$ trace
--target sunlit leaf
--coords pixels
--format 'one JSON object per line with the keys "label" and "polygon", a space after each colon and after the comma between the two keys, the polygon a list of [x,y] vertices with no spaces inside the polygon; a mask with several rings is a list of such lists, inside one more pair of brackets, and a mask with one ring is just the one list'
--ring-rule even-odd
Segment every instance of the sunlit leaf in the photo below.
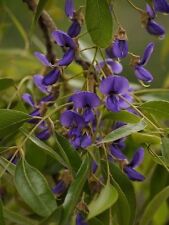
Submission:
{"label": "sunlit leaf", "polygon": [[86,3],[86,23],[88,31],[93,41],[97,46],[102,47],[108,47],[112,40],[113,22],[112,17],[107,0],[94,0],[96,1],[91,0],[87,0]]}
{"label": "sunlit leaf", "polygon": [[88,205],[89,213],[87,218],[90,219],[100,214],[106,210],[107,209],[108,209],[117,201],[118,197],[118,193],[114,187],[109,183],[107,183],[103,188],[97,197],[93,199],[91,203]]}
{"label": "sunlit leaf", "polygon": [[161,138],[156,135],[154,135],[143,133],[135,133],[131,135],[132,138],[135,143],[140,144],[140,145],[145,143],[151,145],[160,145],[161,143]]}
{"label": "sunlit leaf", "polygon": [[119,139],[127,136],[139,131],[143,130],[146,126],[145,122],[143,121],[140,122],[136,124],[128,124],[121,127],[115,130],[114,130],[103,138],[103,140],[99,143],[106,143],[113,142]]}
{"label": "sunlit leaf", "polygon": [[21,161],[17,164],[16,168],[15,177],[15,184],[18,192],[21,196],[22,198],[29,206],[35,213],[43,217],[46,217],[50,215],[56,208],[57,207],[54,195],[52,193],[43,175],[36,169],[32,167],[23,159],[21,159]]}

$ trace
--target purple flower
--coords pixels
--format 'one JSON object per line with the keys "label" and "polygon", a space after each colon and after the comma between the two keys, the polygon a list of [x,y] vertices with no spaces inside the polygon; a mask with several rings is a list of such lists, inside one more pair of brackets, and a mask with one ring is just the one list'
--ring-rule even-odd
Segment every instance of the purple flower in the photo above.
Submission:
{"label": "purple flower", "polygon": [[85,221],[85,219],[81,213],[78,213],[76,217],[76,225],[88,225]]}
{"label": "purple flower", "polygon": [[85,91],[81,91],[74,94],[71,98],[72,102],[73,101],[75,109],[76,108],[83,109],[83,117],[86,123],[94,121],[95,117],[94,113],[92,109],[100,105],[100,101],[98,97],[95,93]]}
{"label": "purple flower", "polygon": [[153,0],[154,8],[156,12],[167,13],[169,13],[169,3],[165,0]]}
{"label": "purple flower", "polygon": [[146,28],[149,33],[156,36],[163,37],[165,34],[165,29],[161,25],[154,21],[156,15],[155,12],[150,5],[147,4],[146,7],[147,16],[144,18],[143,23],[144,24]]}
{"label": "purple flower", "polygon": [[52,67],[52,65],[49,61],[45,55],[39,52],[35,52],[34,54],[43,65],[50,67]]}
{"label": "purple flower", "polygon": [[92,162],[92,168],[91,169],[93,174],[96,173],[98,166],[97,162],[94,160]]}
{"label": "purple flower", "polygon": [[50,132],[49,128],[45,128],[47,129],[42,130],[36,134],[37,135],[35,136],[41,140],[45,140],[44,141],[48,139],[49,139],[49,138],[51,135],[51,130]]}
{"label": "purple flower", "polygon": [[125,40],[115,39],[111,47],[110,47],[106,49],[106,54],[107,52],[108,57],[113,58],[125,58],[128,54],[128,44],[127,40]]}
{"label": "purple flower", "polygon": [[55,69],[51,70],[47,75],[46,74],[42,81],[42,84],[45,86],[51,85],[55,84],[58,80],[61,74],[61,73],[59,69]]}
{"label": "purple flower", "polygon": [[153,52],[154,48],[154,43],[149,43],[146,47],[142,58],[135,63],[134,68],[135,74],[138,79],[148,83],[152,82],[153,78],[152,74],[147,70],[144,67],[148,62]]}
{"label": "purple flower", "polygon": [[67,66],[74,60],[75,56],[75,50],[71,48],[68,50],[67,50],[63,56],[63,58],[62,58],[58,61],[58,65],[61,66]]}
{"label": "purple flower", "polygon": [[126,174],[129,178],[130,179],[134,181],[142,181],[146,178],[144,176],[135,170],[135,168],[139,166],[143,160],[144,156],[144,149],[142,148],[138,148],[140,149],[137,149],[134,155],[132,160],[125,166],[124,167],[123,169]]}
{"label": "purple flower", "polygon": [[[96,67],[96,69],[99,73],[103,68],[103,71],[106,65],[113,74],[118,74],[122,72],[123,68],[121,64],[117,61],[110,58],[108,58],[104,61],[99,62],[99,63]],[[110,75],[109,73],[108,75]]]}
{"label": "purple flower", "polygon": [[47,86],[42,83],[44,78],[44,76],[37,74],[38,75],[34,75],[33,78],[34,83],[39,90],[43,93],[48,94],[48,91]]}
{"label": "purple flower", "polygon": [[74,20],[69,28],[67,33],[68,33],[69,36],[73,38],[77,36],[78,36],[81,31],[81,27],[80,23],[76,20]]}
{"label": "purple flower", "polygon": [[128,108],[130,106],[119,96],[122,95],[127,101],[131,102],[132,100],[132,99],[129,92],[129,84],[128,80],[124,77],[115,75],[116,76],[109,76],[101,81],[100,87],[100,91],[107,96],[106,101],[106,106],[110,111],[117,112],[121,110],[122,109]]}
{"label": "purple flower", "polygon": [[74,4],[74,0],[66,0],[65,3],[65,13],[68,18],[72,19],[74,14],[75,9]]}
{"label": "purple flower", "polygon": [[67,186],[63,180],[59,180],[59,182],[54,186],[52,190],[54,194],[59,195],[63,194],[66,190],[67,188]]}
{"label": "purple flower", "polygon": [[22,95],[22,99],[25,100],[23,101],[32,107],[35,107],[35,105],[34,101],[32,97],[29,93],[25,93]]}
{"label": "purple flower", "polygon": [[68,110],[64,112],[63,112],[60,119],[61,124],[66,127],[68,128],[72,127],[70,128],[78,128],[80,129],[84,127],[85,125],[85,123],[83,117],[77,113],[73,111],[69,110]]}
{"label": "purple flower", "polygon": [[91,136],[85,133],[84,134],[81,132],[80,131],[79,135],[75,136],[75,135],[71,137],[71,141],[70,139],[72,145],[73,145],[75,149],[84,148],[86,148],[92,144],[92,141]]}

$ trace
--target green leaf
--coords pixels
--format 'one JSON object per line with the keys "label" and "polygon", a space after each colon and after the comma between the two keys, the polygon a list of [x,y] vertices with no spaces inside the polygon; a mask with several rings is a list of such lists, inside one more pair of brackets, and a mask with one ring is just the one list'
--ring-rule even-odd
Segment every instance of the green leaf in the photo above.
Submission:
{"label": "green leaf", "polygon": [[158,119],[169,119],[169,102],[167,101],[149,101],[151,102],[147,102],[141,105],[140,108],[145,111],[154,115],[157,116]]}
{"label": "green leaf", "polygon": [[24,135],[29,138],[29,140],[33,142],[36,145],[41,148],[44,152],[45,153],[52,157],[54,159],[62,165],[66,167],[67,167],[67,165],[58,153],[52,149],[52,148],[42,141],[34,136],[29,134],[26,130],[22,128],[21,130]]}
{"label": "green leaf", "polygon": [[18,213],[12,211],[6,208],[3,208],[4,214],[4,218],[9,221],[18,225],[38,225],[38,222],[34,220],[28,218]]}
{"label": "green leaf", "polygon": [[[119,198],[117,202],[117,205],[119,202],[119,208],[120,212],[119,211],[119,216],[121,215],[120,213],[122,213],[122,214],[124,218],[121,218],[121,223],[122,221],[124,225],[125,223],[125,221],[123,219],[128,217],[127,212],[127,208],[124,211],[120,210],[120,208],[124,208],[126,204],[126,208],[128,202],[130,209],[130,216],[129,225],[132,225],[134,221],[136,212],[136,200],[134,188],[128,177],[126,177],[124,173],[122,173],[118,167],[112,163],[109,164],[113,180],[113,181],[117,183],[113,183],[119,192]],[[125,196],[122,194],[126,194],[125,195]],[[118,183],[119,187],[117,185]],[[126,203],[126,200],[127,198],[127,201]],[[127,225],[127,221],[126,224]]]}
{"label": "green leaf", "polygon": [[103,188],[97,197],[91,201],[92,202],[88,205],[89,213],[87,218],[88,220],[100,214],[106,210],[107,209],[108,209],[117,201],[118,197],[118,193],[114,187],[109,183],[107,183]]}
{"label": "green leaf", "polygon": [[164,159],[164,160],[168,165],[169,163],[169,138],[165,137],[163,138],[162,139],[162,145],[161,149],[162,155]]}
{"label": "green leaf", "polygon": [[91,225],[104,225],[104,223],[102,223],[102,221],[97,218],[92,218],[89,222],[88,220],[88,224]]}
{"label": "green leaf", "polygon": [[103,138],[103,140],[99,143],[106,143],[113,142],[119,139],[127,136],[139,131],[143,130],[146,126],[145,122],[143,121],[140,122],[136,124],[131,124],[125,125],[115,130],[114,130]]}
{"label": "green leaf", "polygon": [[58,147],[61,151],[65,153],[70,163],[72,168],[76,173],[80,167],[81,163],[81,159],[78,154],[76,150],[72,147],[67,139],[60,135],[56,133],[56,135]]}
{"label": "green leaf", "polygon": [[132,138],[134,142],[141,145],[142,144],[146,143],[152,145],[160,145],[161,143],[161,138],[155,135],[148,134],[144,133],[135,133],[131,135]]}
{"label": "green leaf", "polygon": [[17,131],[22,125],[25,122],[30,119],[30,117],[29,115],[24,113],[20,111],[11,110],[5,109],[0,109],[0,138],[5,137],[5,136]]}
{"label": "green leaf", "polygon": [[15,173],[15,168],[16,166],[12,163],[3,157],[1,155],[0,160],[0,166],[5,169],[7,170],[5,171],[8,171],[13,177]]}
{"label": "green leaf", "polygon": [[17,164],[16,168],[15,177],[15,182],[18,193],[20,194],[22,198],[29,206],[34,212],[43,217],[46,217],[50,215],[56,208],[57,207],[54,195],[52,193],[43,175],[36,169],[32,167],[23,159]]}
{"label": "green leaf", "polygon": [[71,185],[66,196],[65,200],[63,204],[63,209],[64,209],[62,217],[62,221],[61,225],[67,225],[70,219],[73,214],[73,212],[80,197],[83,187],[85,183],[86,182],[90,167],[90,160],[88,156],[86,156],[86,157],[83,161],[80,168],[79,169],[77,175],[75,179]]}
{"label": "green leaf", "polygon": [[142,225],[148,225],[152,219],[158,209],[164,201],[166,201],[169,196],[169,186],[166,187],[161,191],[157,194],[155,196],[150,202],[145,209],[145,210],[142,216],[139,224]]}
{"label": "green leaf", "polygon": [[49,217],[45,219],[37,225],[46,225],[53,222],[53,223],[58,225],[61,218],[61,217],[63,210],[62,206],[61,206],[57,208]]}
{"label": "green leaf", "polygon": [[100,47],[104,48],[109,46],[112,40],[113,24],[112,16],[108,5],[107,0],[94,0],[96,1],[91,0],[87,0],[86,3],[86,14],[85,18],[87,27],[87,29],[91,37],[93,42],[99,47]]}
{"label": "green leaf", "polygon": [[103,118],[108,119],[114,121],[116,120],[128,123],[136,123],[140,122],[141,118],[134,114],[126,111],[121,111],[119,112],[109,112],[104,115]]}
{"label": "green leaf", "polygon": [[0,225],[5,225],[4,215],[3,211],[2,202],[0,198]]}
{"label": "green leaf", "polygon": [[6,78],[1,78],[0,81],[0,91],[4,90],[10,87],[14,84],[14,81],[12,79]]}

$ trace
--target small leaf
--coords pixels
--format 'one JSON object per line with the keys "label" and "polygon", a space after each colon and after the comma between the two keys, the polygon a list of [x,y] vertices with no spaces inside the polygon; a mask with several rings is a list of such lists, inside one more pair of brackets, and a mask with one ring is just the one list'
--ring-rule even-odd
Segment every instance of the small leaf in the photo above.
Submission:
{"label": "small leaf", "polygon": [[163,138],[162,139],[162,146],[161,150],[162,154],[163,157],[165,162],[168,164],[169,164],[169,138],[165,137]]}
{"label": "small leaf", "polygon": [[18,225],[38,225],[38,222],[35,220],[30,219],[22,215],[10,210],[6,208],[3,208],[4,214],[4,218],[8,221],[9,221]]}
{"label": "small leaf", "polygon": [[25,122],[30,119],[30,117],[29,115],[24,113],[20,111],[11,110],[5,109],[0,109],[0,138],[5,137],[5,136],[17,131],[22,125]]}
{"label": "small leaf", "polygon": [[147,133],[135,133],[131,135],[132,138],[134,142],[141,145],[142,144],[147,143],[145,144],[156,145],[160,145],[161,143],[161,138],[155,135],[145,134]]}
{"label": "small leaf", "polygon": [[107,209],[108,209],[117,201],[118,197],[118,193],[114,187],[109,183],[107,183],[105,187],[101,190],[100,194],[88,205],[89,213],[87,218],[90,219],[100,214],[106,210]]}
{"label": "small leaf", "polygon": [[4,170],[5,168],[7,172],[8,171],[13,177],[15,173],[15,168],[16,166],[8,160],[1,156],[0,159],[0,165]]}
{"label": "small leaf", "polygon": [[140,122],[136,124],[131,124],[125,125],[115,130],[114,130],[103,138],[103,140],[99,143],[106,143],[113,142],[119,139],[127,136],[139,131],[143,130],[146,126],[145,122],[143,121]]}
{"label": "small leaf", "polygon": [[76,172],[77,172],[81,164],[81,159],[78,154],[76,150],[72,147],[67,139],[60,135],[56,133],[56,136],[57,140],[56,140],[58,143],[58,147],[63,153],[64,151],[71,165],[72,169]]}
{"label": "small leaf", "polygon": [[83,161],[80,168],[79,169],[76,177],[74,181],[71,185],[66,196],[65,200],[63,204],[63,209],[64,209],[62,217],[62,221],[61,225],[67,225],[71,217],[80,197],[83,187],[87,179],[88,174],[90,167],[90,160],[87,156]]}
{"label": "small leaf", "polygon": [[142,216],[139,224],[142,225],[148,225],[152,219],[158,209],[164,201],[166,201],[169,196],[169,186],[165,187],[162,191],[155,195],[155,196],[149,203],[145,209],[143,214]]}
{"label": "small leaf", "polygon": [[154,114],[152,115],[157,116],[158,119],[169,119],[169,102],[167,101],[150,101],[145,103],[140,106],[141,109],[144,110],[149,113]]}
{"label": "small leaf", "polygon": [[122,111],[118,112],[109,112],[105,114],[103,118],[115,121],[116,120],[128,123],[136,123],[140,122],[141,118],[134,114],[126,111]]}
{"label": "small leaf", "polygon": [[45,179],[41,173],[36,169],[32,167],[23,159],[17,164],[16,168],[15,177],[15,182],[18,193],[20,194],[22,198],[29,206],[35,213],[43,217],[46,217],[50,215],[56,208],[57,207],[54,195],[52,193]]}
{"label": "small leaf", "polygon": [[107,0],[94,0],[96,1],[91,0],[87,0],[86,3],[86,15],[85,17],[86,21],[87,29],[93,41],[98,47],[102,47],[104,48],[109,46],[112,40],[113,24],[113,22],[111,12],[108,5]]}
{"label": "small leaf", "polygon": [[6,78],[1,78],[0,81],[0,91],[4,90],[10,87],[14,84],[14,81],[12,79]]}

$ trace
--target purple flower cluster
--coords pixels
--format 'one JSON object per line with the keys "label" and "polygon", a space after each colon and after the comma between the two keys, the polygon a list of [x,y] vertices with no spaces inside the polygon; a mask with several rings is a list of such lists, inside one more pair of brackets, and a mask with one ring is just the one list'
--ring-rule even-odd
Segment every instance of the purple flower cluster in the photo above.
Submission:
{"label": "purple flower cluster", "polygon": [[78,92],[71,96],[70,100],[73,104],[73,106],[72,110],[68,110],[64,112],[61,116],[60,120],[62,125],[69,129],[68,135],[70,140],[72,144],[76,149],[81,148],[85,148],[92,144],[91,131],[92,133],[91,129],[91,125],[95,123],[96,117],[95,112],[95,108],[100,105],[100,101],[97,95],[94,93],[86,91],[80,91],[82,92]]}

